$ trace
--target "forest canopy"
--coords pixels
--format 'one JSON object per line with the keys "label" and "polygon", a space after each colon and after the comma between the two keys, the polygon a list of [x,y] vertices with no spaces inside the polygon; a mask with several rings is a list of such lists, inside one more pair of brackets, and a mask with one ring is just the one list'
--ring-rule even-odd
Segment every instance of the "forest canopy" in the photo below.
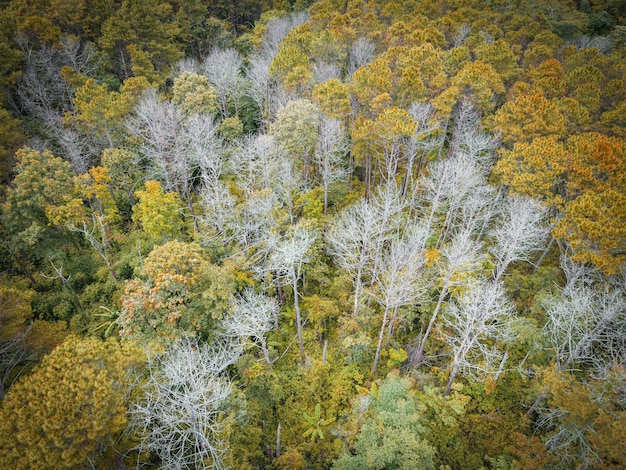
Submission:
{"label": "forest canopy", "polygon": [[626,462],[626,8],[620,0],[472,0],[226,1],[185,0],[9,0],[0,6],[0,435],[0,462],[7,468],[425,469],[440,468],[536,469],[624,468]]}

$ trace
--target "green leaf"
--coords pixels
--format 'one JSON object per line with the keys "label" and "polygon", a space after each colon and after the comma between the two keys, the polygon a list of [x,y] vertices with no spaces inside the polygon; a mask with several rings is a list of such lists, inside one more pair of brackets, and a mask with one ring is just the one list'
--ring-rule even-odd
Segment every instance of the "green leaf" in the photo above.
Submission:
{"label": "green leaf", "polygon": [[317,421],[314,417],[309,416],[305,411],[303,414],[303,415],[305,419],[308,423],[312,425],[316,425]]}

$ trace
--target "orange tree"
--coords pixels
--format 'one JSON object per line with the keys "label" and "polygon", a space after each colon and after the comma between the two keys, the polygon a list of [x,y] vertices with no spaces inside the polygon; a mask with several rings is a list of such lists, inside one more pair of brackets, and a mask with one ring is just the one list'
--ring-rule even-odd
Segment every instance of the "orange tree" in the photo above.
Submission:
{"label": "orange tree", "polygon": [[123,338],[166,343],[172,339],[187,336],[208,336],[215,327],[215,321],[222,318],[230,308],[231,278],[228,272],[224,269],[212,264],[206,257],[201,247],[194,243],[172,241],[155,248],[144,261],[143,270],[143,280],[137,278],[127,281],[121,300],[122,308],[117,321],[120,327],[120,334]]}

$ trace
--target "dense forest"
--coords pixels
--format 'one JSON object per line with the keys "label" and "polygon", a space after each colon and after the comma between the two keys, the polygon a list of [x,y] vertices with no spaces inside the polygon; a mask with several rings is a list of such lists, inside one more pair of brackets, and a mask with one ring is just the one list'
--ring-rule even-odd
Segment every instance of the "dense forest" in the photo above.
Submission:
{"label": "dense forest", "polygon": [[626,4],[621,0],[263,0],[7,0],[0,5],[0,467],[10,469],[232,468],[237,469],[625,469],[626,465]]}

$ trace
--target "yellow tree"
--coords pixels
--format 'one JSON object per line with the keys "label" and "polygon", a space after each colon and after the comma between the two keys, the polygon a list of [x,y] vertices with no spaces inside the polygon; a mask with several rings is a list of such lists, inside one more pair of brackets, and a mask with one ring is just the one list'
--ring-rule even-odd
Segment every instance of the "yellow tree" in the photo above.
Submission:
{"label": "yellow tree", "polygon": [[113,195],[108,168],[99,166],[90,169],[86,174],[78,176],[79,189],[82,197],[86,198],[89,202],[93,213],[103,217],[103,221],[108,225],[115,224],[120,222],[120,215]]}
{"label": "yellow tree", "polygon": [[348,86],[335,77],[315,86],[312,91],[312,98],[314,102],[318,107],[322,113],[329,117],[340,119],[347,117],[351,112],[351,105],[348,90]]}
{"label": "yellow tree", "polygon": [[549,100],[542,95],[538,93],[528,95],[522,94],[513,101],[507,101],[496,113],[494,119],[494,128],[502,133],[502,142],[508,146],[516,142],[529,142],[538,137],[554,137],[558,138],[564,136],[567,130],[566,121],[555,103]]}
{"label": "yellow tree", "polygon": [[565,239],[574,249],[573,260],[592,263],[607,274],[617,274],[626,263],[626,222],[626,197],[623,192],[626,185],[626,143],[623,139],[607,136],[597,133],[584,133],[570,138],[566,144],[569,157],[567,189],[567,196],[572,201],[568,203],[563,216],[557,224],[554,233],[555,237]]}
{"label": "yellow tree", "polygon": [[208,79],[205,75],[201,75],[191,72],[185,72],[174,79],[172,102],[182,108],[183,112],[187,114],[200,113],[215,114],[218,110],[218,94],[214,87],[210,85]]}
{"label": "yellow tree", "polygon": [[505,82],[509,83],[519,72],[518,62],[519,60],[519,53],[515,52],[507,41],[503,39],[499,39],[493,42],[484,42],[476,47],[474,52],[477,60],[483,62],[492,66]]}
{"label": "yellow tree", "polygon": [[484,113],[491,111],[495,108],[496,102],[498,95],[504,94],[505,90],[502,79],[498,73],[491,65],[479,61],[467,63],[459,73],[452,79],[452,83],[458,88],[461,94],[471,96],[472,101],[478,110]]}
{"label": "yellow tree", "polygon": [[79,232],[105,262],[113,278],[117,281],[117,275],[113,266],[112,241],[111,231],[113,226],[122,220],[112,191],[111,180],[107,168],[99,166],[91,169],[86,173],[75,177],[73,190],[67,194],[63,201],[48,205],[47,209],[48,217],[53,224],[64,227],[73,232]]}
{"label": "yellow tree", "polygon": [[562,217],[558,222],[553,233],[556,238],[563,239],[569,243],[574,252],[572,259],[578,262],[589,262],[608,275],[619,274],[626,264],[626,205],[626,195],[622,192],[610,187],[600,192],[589,191],[568,204]]}
{"label": "yellow tree", "polygon": [[395,75],[399,76],[395,80],[397,84],[400,103],[409,106],[412,102],[429,100],[440,94],[448,83],[448,77],[445,71],[442,53],[441,49],[429,43],[405,50],[401,48],[388,51],[384,56],[395,63]]}
{"label": "yellow tree", "polygon": [[493,174],[498,181],[506,185],[514,192],[536,198],[551,206],[562,207],[565,201],[564,192],[567,174],[567,166],[568,156],[564,145],[554,137],[539,137],[530,142],[516,142],[511,150],[501,149],[498,161],[493,170]]}
{"label": "yellow tree", "polygon": [[378,59],[373,62],[363,66],[356,70],[353,75],[350,90],[360,108],[359,113],[365,116],[374,117],[381,111],[383,107],[391,104],[391,97],[389,93],[392,89],[392,73],[387,61],[383,59]]}
{"label": "yellow tree", "polygon": [[118,92],[109,90],[106,84],[98,84],[95,80],[90,78],[81,86],[76,89],[74,99],[74,110],[66,115],[64,119],[66,124],[75,123],[86,135],[92,135],[104,140],[104,147],[114,147],[122,143],[125,133],[125,119],[132,111],[134,106],[138,100],[141,91],[147,88],[147,82],[133,78],[126,80]]}
{"label": "yellow tree", "polygon": [[553,136],[536,138],[531,142],[514,143],[512,150],[501,149],[500,158],[494,169],[494,176],[513,191],[541,199],[544,203],[561,211],[553,233],[555,238],[567,241],[574,251],[573,260],[581,262],[590,262],[607,274],[616,274],[625,265],[626,226],[623,222],[626,209],[626,201],[623,189],[626,185],[626,142],[622,139],[597,133],[584,133],[569,138],[565,144]]}
{"label": "yellow tree", "polygon": [[302,95],[309,89],[312,84],[312,78],[310,62],[312,44],[314,37],[310,30],[310,24],[304,24],[294,28],[281,42],[278,52],[270,64],[270,74],[281,82],[287,90],[298,95]]}
{"label": "yellow tree", "polygon": [[22,377],[10,390],[0,409],[0,428],[3,438],[0,442],[0,460],[5,465],[17,470],[39,468],[72,469],[100,462],[105,465],[106,460],[127,423],[127,397],[125,393],[132,380],[131,370],[144,362],[143,354],[132,342],[120,343],[111,339],[105,342],[97,339],[71,336],[42,361],[30,375]]}
{"label": "yellow tree", "polygon": [[556,58],[552,58],[543,62],[536,67],[532,68],[526,73],[526,77],[529,81],[534,92],[538,92],[548,99],[560,98],[565,95],[567,88],[567,84],[565,81],[565,73],[561,64]]}
{"label": "yellow tree", "polygon": [[160,182],[154,181],[147,181],[145,185],[145,190],[140,190],[135,193],[138,199],[138,203],[133,208],[133,221],[140,223],[146,233],[158,239],[170,238],[174,238],[180,235],[183,226],[183,222],[180,216],[181,204],[180,200],[175,192],[164,193]]}
{"label": "yellow tree", "polygon": [[623,192],[623,188],[626,187],[626,142],[620,138],[607,136],[600,133],[590,132],[570,137],[567,142],[567,150],[570,156],[569,163],[569,171],[568,194],[571,200],[587,190],[592,190],[599,193],[609,187]]}

